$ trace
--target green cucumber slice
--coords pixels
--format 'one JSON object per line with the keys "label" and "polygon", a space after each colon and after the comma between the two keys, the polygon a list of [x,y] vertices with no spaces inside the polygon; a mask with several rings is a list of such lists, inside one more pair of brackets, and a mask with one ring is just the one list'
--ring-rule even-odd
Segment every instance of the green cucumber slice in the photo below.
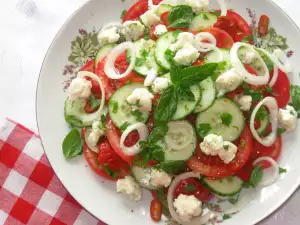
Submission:
{"label": "green cucumber slice", "polygon": [[160,16],[164,13],[167,12],[169,12],[173,7],[171,5],[167,4],[160,4],[158,7],[157,11],[156,12],[157,15]]}
{"label": "green cucumber slice", "polygon": [[134,165],[131,169],[131,171],[136,181],[143,187],[149,190],[157,190],[158,188],[151,185],[151,168],[143,168],[135,166]]}
{"label": "green cucumber slice", "polygon": [[[191,158],[194,153],[196,149],[197,140],[196,133],[194,127],[187,121],[184,120],[180,121],[172,121],[168,123],[168,132],[163,140],[158,142],[157,144],[163,148],[165,153],[165,161],[186,161]],[[174,148],[170,147],[170,141],[177,143],[177,146],[179,149],[174,150]]]}
{"label": "green cucumber slice", "polygon": [[127,102],[127,97],[132,94],[133,90],[137,88],[145,88],[143,84],[137,83],[130,83],[126,85],[125,85],[117,90],[110,98],[108,105],[108,109],[110,117],[115,125],[120,128],[122,125],[126,124],[131,125],[140,122],[144,123],[148,120],[150,113],[151,112],[144,112],[138,111],[140,115],[139,117],[138,117],[132,113],[132,106],[128,103]]}
{"label": "green cucumber slice", "polygon": [[105,45],[101,47],[100,48],[96,54],[96,56],[94,62],[94,67],[97,68],[98,64],[102,59],[108,55],[108,53],[118,44],[109,44]]}
{"label": "green cucumber slice", "polygon": [[202,112],[209,108],[214,102],[216,98],[217,92],[214,81],[213,81],[211,77],[208,77],[208,78],[204,80],[199,84],[202,96],[194,111],[196,113]]}
{"label": "green cucumber slice", "polygon": [[201,12],[193,19],[189,28],[189,31],[192,32],[199,31],[205,28],[209,28],[214,26],[214,25],[217,21],[218,17],[215,15],[210,13],[202,12]]}
{"label": "green cucumber slice", "polygon": [[213,193],[219,196],[225,197],[228,196],[234,196],[240,192],[243,186],[243,181],[239,178],[235,176],[230,176],[232,177],[227,177],[219,179],[212,180],[212,179],[203,178],[202,180],[204,185]]}
{"label": "green cucumber slice", "polygon": [[169,49],[171,45],[177,41],[178,35],[181,32],[179,31],[171,31],[173,32],[168,32],[163,35],[157,40],[156,44],[155,55],[155,59],[158,65],[159,65],[166,70],[170,70],[171,66],[171,65],[167,59],[166,60],[165,53],[167,49]]}
{"label": "green cucumber slice", "polygon": [[[161,71],[161,70],[159,66],[156,62],[154,56],[155,47],[156,43],[152,40],[147,40],[141,39],[133,43],[134,44],[136,53],[136,62],[135,66],[133,70],[137,73],[143,76],[147,76],[147,75],[151,69],[154,69],[157,73],[158,75]],[[128,50],[127,54],[127,58],[130,63],[130,53]]]}
{"label": "green cucumber slice", "polygon": [[[215,101],[213,105],[205,111],[198,114],[196,121],[196,125],[197,129],[201,124],[209,124],[211,128],[207,134],[213,133],[219,135],[223,137],[224,141],[235,141],[240,135],[244,128],[245,124],[244,114],[240,109],[238,105],[230,99],[226,98],[220,98]],[[221,116],[225,114],[230,114],[232,118],[231,122],[228,126],[222,123]],[[200,137],[202,135],[198,129],[197,130]]]}
{"label": "green cucumber slice", "polygon": [[[216,51],[213,50],[209,52],[206,56],[204,60],[207,64],[208,63],[218,62],[219,57],[219,53]],[[230,65],[230,51],[229,49],[221,48],[220,50],[223,56],[223,61],[229,62]]]}

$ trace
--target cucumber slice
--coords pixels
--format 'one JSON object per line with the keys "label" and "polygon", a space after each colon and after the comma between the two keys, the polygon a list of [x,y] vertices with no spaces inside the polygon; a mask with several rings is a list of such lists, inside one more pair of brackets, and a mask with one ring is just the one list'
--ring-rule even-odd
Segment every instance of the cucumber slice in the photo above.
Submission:
{"label": "cucumber slice", "polygon": [[136,181],[143,187],[149,190],[157,190],[158,188],[151,185],[151,168],[143,168],[135,166],[134,165],[131,169],[131,171]]}
{"label": "cucumber slice", "polygon": [[[205,59],[204,59],[206,63],[209,63],[218,62],[219,57],[218,52],[213,50],[214,51],[210,51],[206,56]],[[223,61],[230,62],[231,58],[230,60],[230,51],[229,49],[221,48],[220,50],[223,56]]]}
{"label": "cucumber slice", "polygon": [[243,181],[239,178],[235,176],[230,176],[232,177],[227,177],[220,179],[214,179],[216,180],[208,179],[206,178],[202,179],[204,185],[213,193],[219,196],[225,197],[226,196],[234,196],[240,192],[243,186]]}
{"label": "cucumber slice", "polygon": [[160,4],[158,7],[157,11],[156,12],[157,15],[160,16],[164,13],[167,12],[169,12],[173,7],[171,5],[167,4]]}
{"label": "cucumber slice", "polygon": [[171,45],[177,41],[178,35],[181,32],[179,31],[171,31],[173,32],[168,32],[163,35],[157,40],[156,44],[155,55],[155,59],[158,64],[163,68],[170,71],[171,65],[167,59],[165,58],[165,54],[166,50],[170,48]]}
{"label": "cucumber slice", "polygon": [[[259,119],[260,123],[260,127],[256,129],[257,133],[261,136],[263,136],[267,130],[267,129],[269,125],[269,114],[266,114],[264,118],[262,119],[263,120]],[[264,107],[263,105],[262,107]]]}
{"label": "cucumber slice", "polygon": [[109,44],[102,46],[98,51],[96,54],[95,60],[94,63],[94,67],[97,68],[98,63],[105,57],[106,57],[111,50],[117,45],[115,44]]}
{"label": "cucumber slice", "polygon": [[[205,111],[198,114],[196,121],[196,127],[199,127],[200,124],[210,124],[211,129],[208,134],[214,133],[214,134],[222,136],[225,141],[233,141],[237,139],[240,135],[243,130],[245,125],[245,121],[243,113],[240,109],[238,105],[230,99],[226,98],[220,98],[215,101],[213,105]],[[221,115],[226,114],[224,113],[232,115],[232,120],[229,126],[222,123]],[[199,136],[201,136],[199,132]]]}
{"label": "cucumber slice", "polygon": [[[141,39],[133,43],[134,44],[136,53],[136,62],[135,66],[133,70],[137,73],[143,76],[147,76],[147,75],[151,69],[154,69],[158,74],[162,71],[161,70],[159,66],[156,62],[154,56],[155,47],[156,43],[152,40],[147,40]],[[128,50],[127,54],[127,58],[130,64],[130,53]]]}
{"label": "cucumber slice", "polygon": [[193,19],[189,28],[189,31],[192,32],[199,31],[203,29],[204,28],[209,28],[214,26],[214,25],[217,21],[218,17],[215,15],[210,13],[202,12],[201,12]]}
{"label": "cucumber slice", "polygon": [[132,94],[133,90],[137,88],[145,88],[143,84],[137,83],[131,83],[126,85],[125,85],[117,90],[110,98],[108,105],[108,109],[110,117],[115,125],[120,128],[122,125],[126,124],[131,125],[140,122],[144,123],[148,120],[150,113],[151,112],[142,112],[138,111],[140,115],[139,117],[133,115],[132,111],[132,107],[131,105],[127,103],[127,97]]}
{"label": "cucumber slice", "polygon": [[[191,158],[194,153],[196,149],[197,139],[195,130],[193,126],[187,121],[183,120],[184,121],[172,121],[168,123],[168,132],[163,140],[158,142],[157,144],[163,148],[165,153],[165,161],[186,161]],[[175,151],[171,143],[175,143],[177,148]]]}
{"label": "cucumber slice", "polygon": [[202,112],[209,108],[214,102],[216,98],[217,92],[214,81],[213,81],[211,77],[208,77],[208,78],[204,80],[199,84],[202,96],[194,111],[196,113]]}
{"label": "cucumber slice", "polygon": [[190,88],[191,91],[194,95],[195,100],[194,101],[178,100],[177,107],[177,109],[172,118],[172,120],[179,120],[184,118],[188,115],[192,113],[198,104],[200,100],[201,96],[201,93],[200,86],[197,84],[193,85]]}

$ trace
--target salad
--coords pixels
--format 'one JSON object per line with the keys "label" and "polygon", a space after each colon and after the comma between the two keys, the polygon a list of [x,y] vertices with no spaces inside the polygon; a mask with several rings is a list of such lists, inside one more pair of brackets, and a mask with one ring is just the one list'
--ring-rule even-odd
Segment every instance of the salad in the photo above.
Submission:
{"label": "salad", "polygon": [[[288,77],[292,70],[287,54],[280,49],[269,52],[254,45],[253,31],[262,37],[268,35],[269,27],[269,18],[265,15],[261,16],[258,29],[253,30],[242,16],[233,10],[228,10],[224,0],[218,0],[220,10],[209,9],[209,0],[138,0],[126,11],[122,12],[122,22],[113,22],[102,27],[98,34],[99,49],[95,57],[84,65],[68,87],[68,97],[65,101],[64,108],[65,121],[73,128],[64,139],[62,147],[65,158],[70,159],[83,153],[86,160],[93,171],[103,178],[116,182],[116,190],[133,201],[142,199],[142,188],[149,190],[154,194],[150,209],[151,220],[160,221],[163,215],[178,224],[205,224],[219,214],[226,218],[242,209],[236,205],[241,199],[240,194],[242,190],[271,185],[278,179],[280,173],[287,172],[276,163],[282,152],[282,133],[296,130],[300,102],[300,86],[291,85]],[[226,212],[208,206],[215,199],[231,202],[234,206],[231,210]],[[268,177],[263,170],[270,167],[272,172]]]}

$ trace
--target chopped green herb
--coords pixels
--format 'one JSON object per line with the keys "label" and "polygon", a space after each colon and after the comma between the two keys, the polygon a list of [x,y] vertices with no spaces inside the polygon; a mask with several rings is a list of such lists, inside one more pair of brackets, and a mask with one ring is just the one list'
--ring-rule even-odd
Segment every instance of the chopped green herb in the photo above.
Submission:
{"label": "chopped green herb", "polygon": [[188,184],[184,187],[184,191],[187,192],[193,192],[197,189],[196,188],[194,184]]}
{"label": "chopped green herb", "polygon": [[94,95],[91,95],[89,99],[90,101],[90,106],[92,110],[96,110],[100,105],[101,101],[101,99],[96,99]]}
{"label": "chopped green herb", "polygon": [[234,205],[238,202],[238,197],[234,198],[232,198],[228,199],[228,202]]}
{"label": "chopped green herb", "polygon": [[121,14],[120,19],[123,19],[125,15],[127,12],[127,10],[123,10]]}
{"label": "chopped green herb", "polygon": [[266,88],[266,92],[271,94],[275,92],[274,91],[272,87],[268,86]]}
{"label": "chopped green herb", "polygon": [[213,14],[218,17],[222,16],[221,15],[221,11],[213,11],[215,12],[210,12]]}
{"label": "chopped green herb", "polygon": [[118,111],[119,107],[118,102],[114,101],[111,101],[111,103],[113,106],[113,110],[111,111],[115,114],[119,112]]}
{"label": "chopped green herb", "polygon": [[223,113],[220,115],[221,121],[222,119],[222,124],[227,125],[225,126],[230,126],[230,125],[232,121],[232,115],[228,113]]}
{"label": "chopped green herb", "polygon": [[280,136],[287,130],[284,128],[278,128],[277,131],[277,135]]}
{"label": "chopped green herb", "polygon": [[137,56],[135,65],[138,67],[142,66],[145,62],[145,59],[141,58],[138,58]]}
{"label": "chopped green herb", "polygon": [[150,54],[146,51],[148,50],[142,49],[141,51],[141,55],[145,58]]}
{"label": "chopped green herb", "polygon": [[202,17],[204,20],[209,20],[209,18],[206,13],[204,13],[203,12]]}
{"label": "chopped green herb", "polygon": [[296,111],[298,111],[300,108],[300,87],[296,85],[291,85],[290,92],[292,100],[292,104]]}
{"label": "chopped green herb", "polygon": [[279,167],[279,174],[286,173],[287,173],[287,170],[283,168]]}
{"label": "chopped green herb", "polygon": [[263,120],[268,117],[268,113],[265,107],[263,106],[259,108],[256,114],[255,119],[256,120]]}
{"label": "chopped green herb", "polygon": [[248,43],[253,40],[253,35],[252,34],[248,36],[243,38],[241,41],[241,42],[245,42]]}
{"label": "chopped green herb", "polygon": [[135,119],[139,122],[143,122],[144,120],[142,112],[138,110],[133,110],[135,111],[131,111],[131,114],[137,118]]}
{"label": "chopped green herb", "polygon": [[106,174],[115,179],[119,177],[117,175],[116,172],[118,171],[112,171],[112,170],[107,167],[109,166],[104,165],[103,168],[106,173]]}
{"label": "chopped green herb", "polygon": [[229,149],[229,145],[225,145],[223,146],[225,150],[228,150]]}
{"label": "chopped green herb", "polygon": [[170,64],[173,64],[174,62],[175,53],[169,49],[166,50],[164,56],[165,54],[165,57]]}
{"label": "chopped green herb", "polygon": [[203,138],[211,131],[212,127],[211,128],[210,124],[199,124],[198,128],[197,129],[198,134]]}
{"label": "chopped green herb", "polygon": [[227,214],[224,214],[223,216],[223,220],[226,220],[231,218],[231,216]]}
{"label": "chopped green herb", "polygon": [[241,147],[244,148],[245,146],[245,140],[241,140]]}
{"label": "chopped green herb", "polygon": [[255,188],[261,180],[263,175],[263,174],[262,170],[260,166],[256,165],[253,170],[251,174],[249,183],[251,187]]}
{"label": "chopped green herb", "polygon": [[182,160],[183,161],[169,161],[161,162],[158,166],[158,168],[166,172],[167,173],[173,174],[177,174],[184,171],[186,167],[186,162]]}
{"label": "chopped green herb", "polygon": [[245,89],[243,93],[245,95],[250,95],[254,101],[259,101],[263,99],[262,89],[253,90],[251,89]]}
{"label": "chopped green herb", "polygon": [[126,130],[128,126],[129,126],[131,125],[127,122],[123,123],[120,127],[120,130],[123,131],[125,131]]}

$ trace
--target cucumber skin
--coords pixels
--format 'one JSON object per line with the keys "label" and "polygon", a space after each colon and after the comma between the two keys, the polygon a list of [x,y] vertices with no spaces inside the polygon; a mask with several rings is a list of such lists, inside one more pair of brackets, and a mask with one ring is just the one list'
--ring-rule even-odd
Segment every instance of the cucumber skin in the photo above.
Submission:
{"label": "cucumber skin", "polygon": [[147,186],[143,185],[139,180],[138,181],[133,171],[134,167],[138,167],[137,166],[133,166],[130,168],[130,172],[133,177],[137,182],[140,186],[148,190],[153,191],[160,189],[158,188],[157,188],[151,185],[152,186]]}
{"label": "cucumber skin", "polygon": [[91,126],[93,124],[87,125],[89,124],[85,124],[79,119],[77,120],[82,122],[78,123],[74,122],[74,120],[69,120],[68,117],[73,117],[77,118],[76,116],[72,115],[68,115],[66,112],[66,110],[68,98],[67,98],[64,103],[64,118],[67,123],[72,126],[74,126],[80,128]]}
{"label": "cucumber skin", "polygon": [[238,191],[233,192],[229,194],[225,194],[217,191],[213,189],[210,185],[206,183],[205,178],[202,178],[201,180],[203,185],[207,188],[213,193],[222,197],[228,197],[228,196],[232,197],[238,194],[243,189],[243,185],[242,184],[239,190],[238,188]]}

